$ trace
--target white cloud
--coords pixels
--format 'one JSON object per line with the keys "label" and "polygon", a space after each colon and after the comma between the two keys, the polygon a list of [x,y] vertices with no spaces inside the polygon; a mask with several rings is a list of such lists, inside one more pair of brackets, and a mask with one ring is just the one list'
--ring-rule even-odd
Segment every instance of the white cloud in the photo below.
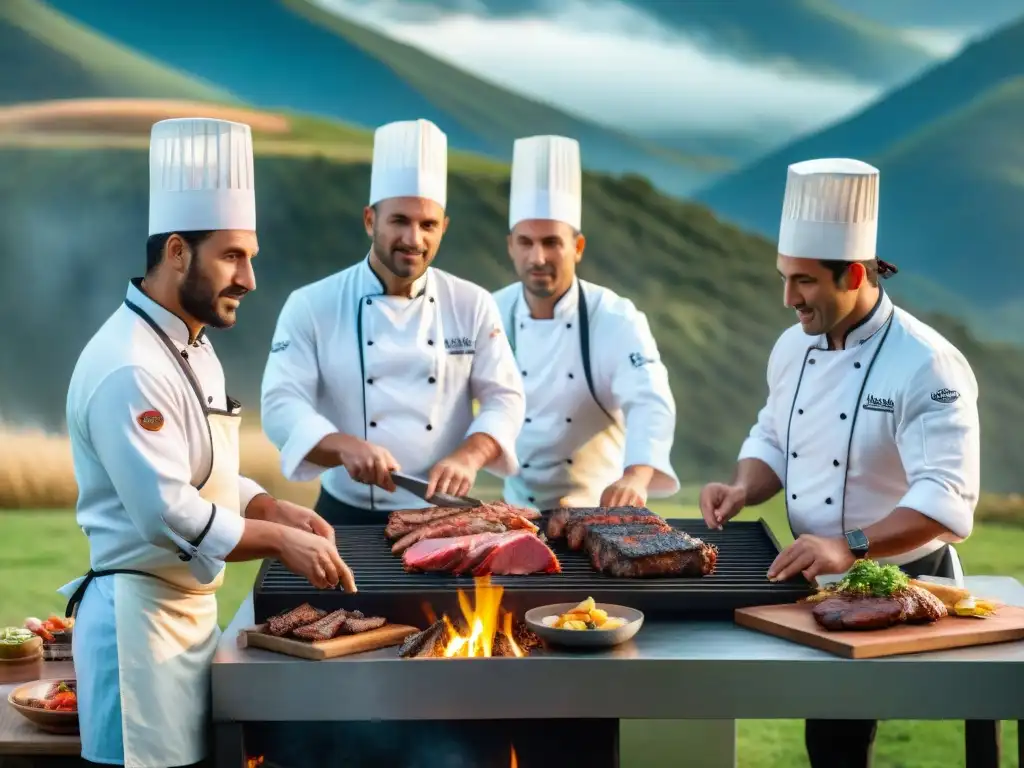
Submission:
{"label": "white cloud", "polygon": [[942,57],[949,57],[959,52],[969,40],[977,34],[977,30],[973,29],[938,28],[909,28],[900,31],[904,38],[920,46],[930,53]]}
{"label": "white cloud", "polygon": [[872,85],[830,79],[807,72],[782,71],[715,53],[709,45],[681,35],[621,1],[547,0],[535,15],[507,19],[487,18],[478,0],[449,1],[457,10],[443,12],[408,0],[317,0],[323,7],[373,27],[393,37],[508,88],[611,126],[648,133],[685,129],[750,133],[761,130],[786,134],[805,131],[833,121],[874,99],[881,91]]}

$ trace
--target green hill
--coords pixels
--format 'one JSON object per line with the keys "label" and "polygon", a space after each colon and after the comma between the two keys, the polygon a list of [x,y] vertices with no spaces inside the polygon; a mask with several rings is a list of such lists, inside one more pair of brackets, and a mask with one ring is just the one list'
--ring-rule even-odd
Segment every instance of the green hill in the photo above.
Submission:
{"label": "green hill", "polygon": [[[686,481],[695,482],[726,474],[765,394],[765,361],[775,337],[793,320],[782,304],[771,244],[720,222],[705,208],[664,197],[643,180],[586,174],[584,222],[589,244],[580,274],[631,296],[647,313],[670,370],[679,410],[675,462]],[[4,367],[0,383],[0,414],[28,422],[61,427],[67,380],[81,346],[122,299],[128,278],[142,270],[147,211],[147,154],[139,149],[33,149],[1,148],[0,211],[0,324],[18,331],[0,336],[0,356],[18,363]],[[370,178],[366,162],[340,162],[298,154],[257,157],[257,173],[261,252],[257,265],[258,289],[244,303],[238,327],[214,337],[236,394],[251,407],[258,402],[260,377],[277,315],[289,291],[357,261],[368,249],[360,218]],[[451,225],[436,264],[494,290],[514,278],[505,249],[508,175],[492,170],[456,170],[450,177]],[[1024,460],[1024,447],[1016,426],[1024,421],[1024,354],[980,345],[955,328],[955,337],[975,365],[983,391],[984,484],[991,491],[1024,490],[1019,470]]]}
{"label": "green hill", "polygon": [[[450,146],[508,161],[516,137],[540,133],[560,133],[579,139],[586,167],[614,173],[635,172],[652,179],[658,186],[675,194],[685,194],[706,181],[720,166],[710,159],[689,157],[680,152],[596,124],[553,106],[522,97],[408,46],[322,10],[313,0],[248,0],[244,7],[244,30],[225,38],[225,31],[238,28],[240,4],[199,0],[105,0],[101,3],[83,3],[78,0],[49,0],[50,13],[61,13],[91,27],[91,33],[159,61],[171,62],[189,75],[218,84],[247,103],[267,109],[317,114],[369,128],[394,120],[422,117],[434,121],[448,134]],[[18,69],[33,69],[38,50],[19,45],[27,54],[16,62]],[[13,16],[44,6],[41,0],[18,0]],[[55,45],[64,45],[59,31]]]}
{"label": "green hill", "polygon": [[82,97],[124,97],[179,98],[226,103],[236,101],[229,93],[185,75],[146,57],[129,51],[35,0],[3,0],[0,9],[0,104]]}
{"label": "green hill", "polygon": [[[860,158],[879,166],[882,176],[880,245],[884,256],[910,271],[945,287],[940,291],[916,287],[906,297],[936,307],[949,306],[986,337],[1024,341],[1024,325],[1008,326],[993,321],[1020,306],[1024,265],[1019,255],[1024,228],[1024,148],[1024,55],[1024,23],[1023,19],[968,47],[961,55],[895,91],[848,120],[797,141],[704,189],[696,196],[732,222],[774,238],[778,229],[779,207],[788,164],[813,157],[844,156]],[[954,304],[930,300],[944,293],[957,299]]]}

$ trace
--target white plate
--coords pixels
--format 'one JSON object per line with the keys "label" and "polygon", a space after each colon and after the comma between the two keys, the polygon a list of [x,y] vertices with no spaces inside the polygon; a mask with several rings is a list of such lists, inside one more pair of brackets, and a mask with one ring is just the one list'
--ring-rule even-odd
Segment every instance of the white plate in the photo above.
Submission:
{"label": "white plate", "polygon": [[529,628],[546,641],[557,645],[595,648],[616,646],[631,640],[637,633],[643,624],[644,616],[641,611],[620,605],[597,603],[595,607],[605,611],[611,619],[613,617],[625,619],[627,623],[622,626],[612,629],[575,630],[549,627],[542,622],[545,616],[558,616],[571,610],[579,605],[578,601],[571,603],[553,604],[532,609],[525,614],[525,621]]}

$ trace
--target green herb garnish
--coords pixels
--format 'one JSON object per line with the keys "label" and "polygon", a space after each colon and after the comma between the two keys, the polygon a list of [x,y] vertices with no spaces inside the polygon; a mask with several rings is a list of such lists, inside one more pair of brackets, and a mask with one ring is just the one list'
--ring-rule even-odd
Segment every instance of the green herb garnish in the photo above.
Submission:
{"label": "green herb garnish", "polygon": [[890,597],[896,592],[909,586],[909,577],[895,565],[882,566],[872,560],[858,560],[850,569],[846,576],[837,583],[836,587],[839,591],[852,592],[878,597]]}

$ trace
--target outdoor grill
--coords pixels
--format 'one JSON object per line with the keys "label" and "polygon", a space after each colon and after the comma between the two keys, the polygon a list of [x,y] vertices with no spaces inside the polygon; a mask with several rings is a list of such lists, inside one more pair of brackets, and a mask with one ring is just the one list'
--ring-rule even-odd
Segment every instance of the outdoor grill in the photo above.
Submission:
{"label": "outdoor grill", "polygon": [[[737,607],[793,602],[812,593],[812,586],[801,576],[783,583],[771,583],[766,574],[781,548],[763,519],[758,521],[732,521],[718,531],[708,529],[702,520],[669,520],[671,526],[719,547],[716,572],[705,577],[616,578],[596,572],[583,552],[570,550],[561,542],[549,543],[563,565],[561,574],[491,576],[491,583],[503,586],[502,606],[520,618],[530,608],[555,603],[576,602],[589,596],[600,602],[625,605],[642,611],[651,618],[729,618]],[[473,593],[473,577],[434,573],[406,573],[400,556],[391,553],[391,543],[384,536],[383,525],[340,526],[336,530],[339,553],[355,574],[358,593],[316,589],[305,579],[289,572],[276,560],[264,561],[252,590],[256,623],[306,602],[327,610],[345,608],[416,626],[423,626],[428,606],[435,614],[459,615],[458,591]]]}

